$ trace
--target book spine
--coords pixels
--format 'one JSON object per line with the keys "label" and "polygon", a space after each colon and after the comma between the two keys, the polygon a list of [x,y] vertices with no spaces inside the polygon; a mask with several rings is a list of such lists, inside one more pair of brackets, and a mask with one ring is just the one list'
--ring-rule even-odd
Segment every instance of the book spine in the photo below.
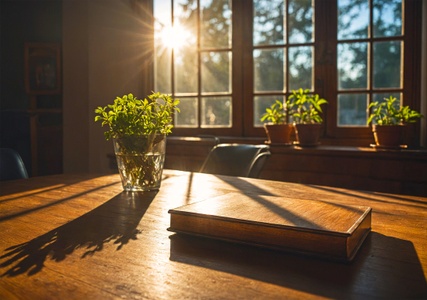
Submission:
{"label": "book spine", "polygon": [[255,223],[245,223],[220,219],[216,218],[202,217],[189,214],[180,214],[175,212],[171,214],[171,225],[169,229],[171,231],[204,236],[225,240],[256,245],[271,248],[331,258],[331,259],[348,261],[347,242],[347,235],[328,234],[323,232],[318,232],[303,230],[297,230],[290,228],[282,228]]}
{"label": "book spine", "polygon": [[362,221],[358,224],[358,227],[354,230],[353,234],[349,237],[347,244],[347,256],[348,256],[350,260],[352,260],[361,246],[363,242],[364,241],[371,230],[371,210],[370,208],[367,212],[365,216],[364,214]]}

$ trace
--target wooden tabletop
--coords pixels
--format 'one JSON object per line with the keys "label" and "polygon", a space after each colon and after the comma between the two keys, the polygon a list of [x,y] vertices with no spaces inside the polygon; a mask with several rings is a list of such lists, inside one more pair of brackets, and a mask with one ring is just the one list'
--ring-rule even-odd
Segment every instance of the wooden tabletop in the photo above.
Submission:
{"label": "wooden tabletop", "polygon": [[[61,175],[31,178],[27,180],[0,182],[0,299],[312,299],[320,298],[361,299],[427,299],[427,198],[423,197],[385,194],[272,181],[165,170],[160,192],[132,193],[122,192],[119,176]],[[341,205],[364,205],[372,208],[372,231],[351,263],[342,263],[258,247],[177,234],[167,230],[170,224],[169,210],[186,204],[236,192],[260,197],[280,196],[309,200],[319,200]]]}

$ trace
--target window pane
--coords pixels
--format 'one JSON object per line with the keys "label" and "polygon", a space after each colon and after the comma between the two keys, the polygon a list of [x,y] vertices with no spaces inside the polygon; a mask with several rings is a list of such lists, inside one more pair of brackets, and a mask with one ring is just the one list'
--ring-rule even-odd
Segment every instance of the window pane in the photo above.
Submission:
{"label": "window pane", "polygon": [[385,87],[392,88],[400,88],[401,86],[402,65],[401,60],[401,41],[391,41],[389,42],[375,42],[373,52],[374,50],[373,82],[374,88],[381,88]]}
{"label": "window pane", "polygon": [[156,58],[155,65],[155,90],[159,92],[163,93],[172,94],[171,77],[171,58],[172,50],[167,48],[161,47],[156,46],[155,57]]}
{"label": "window pane", "polygon": [[183,52],[179,52],[175,53],[174,67],[175,83],[175,93],[197,93],[197,52],[194,48],[193,50],[188,49],[187,51]]}
{"label": "window pane", "polygon": [[160,34],[164,28],[170,27],[172,24],[171,6],[171,2],[169,1],[154,1],[154,9],[153,7],[155,21],[154,25],[156,42],[158,38],[161,38]]}
{"label": "window pane", "polygon": [[175,120],[175,125],[179,127],[197,127],[198,125],[198,105],[197,98],[180,98],[180,102],[179,106],[180,110],[180,113],[175,114],[174,118]]}
{"label": "window pane", "polygon": [[337,114],[338,126],[367,126],[367,120],[368,94],[339,94],[338,97],[338,107]]}
{"label": "window pane", "polygon": [[231,66],[230,68],[231,52],[229,51],[225,51],[223,52],[205,52],[201,54],[201,76],[202,80],[201,85],[203,93],[216,92],[231,92]]}
{"label": "window pane", "polygon": [[254,97],[254,106],[253,123],[255,127],[259,127],[263,126],[263,124],[260,120],[260,119],[265,112],[268,107],[275,103],[276,99],[278,99],[284,102],[285,98],[281,95],[277,95],[279,96],[258,96]]}
{"label": "window pane", "polygon": [[[190,41],[193,46],[197,45],[196,44],[197,30],[197,2],[193,1],[189,2],[188,0],[174,0],[174,26],[177,25],[182,26],[193,38],[184,42],[189,43]],[[159,1],[154,1],[157,2]]]}
{"label": "window pane", "polygon": [[313,41],[313,7],[312,0],[289,0],[288,14],[289,22],[289,43],[305,43]]}
{"label": "window pane", "polygon": [[338,44],[338,54],[339,89],[346,89],[365,88],[367,87],[368,54],[368,43],[344,43],[342,44]]}
{"label": "window pane", "polygon": [[176,50],[186,51],[184,50],[193,48],[197,46],[197,3],[193,3],[189,4],[187,0],[174,0],[174,18],[173,29],[167,38],[166,42],[171,43],[170,41],[173,41],[173,48]]}
{"label": "window pane", "polygon": [[338,0],[338,39],[355,39],[364,38],[368,37],[369,21],[369,0],[361,0],[357,1],[351,0]]}
{"label": "window pane", "polygon": [[154,70],[155,74],[155,90],[160,92],[169,94],[172,92],[171,79],[171,62],[172,48],[166,46],[164,42],[163,33],[165,29],[171,27],[171,3],[163,1],[155,1],[154,6],[154,19],[155,17],[154,28],[155,68]]}
{"label": "window pane", "polygon": [[253,41],[254,45],[281,44],[283,44],[285,40],[285,34],[284,27],[285,29],[284,8],[284,0],[253,0],[254,10],[253,33]]}
{"label": "window pane", "polygon": [[402,35],[402,0],[373,0],[373,7],[374,37],[394,36],[398,36]]}
{"label": "window pane", "polygon": [[313,51],[313,47],[289,47],[289,87],[291,90],[300,88],[313,90],[313,70],[312,66],[313,62],[313,57],[312,53]]}
{"label": "window pane", "polygon": [[284,60],[285,50],[281,48],[282,49],[264,50],[253,50],[254,62],[254,83],[255,91],[283,91],[285,86],[284,81],[284,72],[285,68],[284,66],[285,62]]}
{"label": "window pane", "polygon": [[202,127],[206,128],[211,127],[231,127],[232,125],[231,117],[232,115],[231,97],[203,97],[201,102],[202,116]]}
{"label": "window pane", "polygon": [[223,48],[227,48],[231,46],[231,5],[230,0],[200,0],[201,10],[201,47],[204,48],[208,47]]}

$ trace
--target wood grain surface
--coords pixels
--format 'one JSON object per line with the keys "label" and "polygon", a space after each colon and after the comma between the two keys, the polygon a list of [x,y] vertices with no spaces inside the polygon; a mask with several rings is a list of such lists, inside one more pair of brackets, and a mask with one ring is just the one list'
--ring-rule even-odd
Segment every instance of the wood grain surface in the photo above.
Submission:
{"label": "wood grain surface", "polygon": [[[0,299],[323,299],[327,298],[354,299],[427,299],[427,198],[421,197],[386,194],[256,179],[241,178],[165,170],[162,185],[159,192],[135,193],[123,193],[118,175],[60,175],[31,178],[27,180],[0,182]],[[256,247],[203,238],[175,234],[167,230],[170,225],[169,209],[223,195],[230,193],[254,194],[261,200],[274,196],[311,200],[319,200],[336,205],[357,205],[372,207],[372,231],[351,263],[345,264]]]}

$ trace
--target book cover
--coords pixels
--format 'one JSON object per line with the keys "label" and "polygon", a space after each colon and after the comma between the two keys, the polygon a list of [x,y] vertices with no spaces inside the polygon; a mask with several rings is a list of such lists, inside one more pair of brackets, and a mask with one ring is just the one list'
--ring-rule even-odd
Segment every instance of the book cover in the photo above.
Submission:
{"label": "book cover", "polygon": [[351,261],[354,257],[371,229],[371,208],[364,206],[345,206],[321,200],[292,199],[284,197],[257,195],[246,195],[239,193],[231,193],[183,206],[169,210],[170,216],[170,231],[196,235],[271,248],[287,251],[317,256],[340,261]]}

